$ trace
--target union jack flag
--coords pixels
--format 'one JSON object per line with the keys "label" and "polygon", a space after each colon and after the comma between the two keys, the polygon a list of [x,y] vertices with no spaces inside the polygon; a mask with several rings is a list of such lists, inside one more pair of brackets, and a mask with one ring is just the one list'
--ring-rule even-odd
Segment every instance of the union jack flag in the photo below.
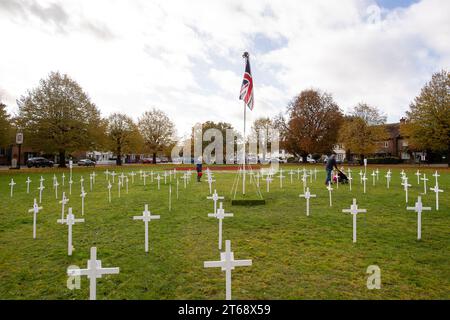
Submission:
{"label": "union jack flag", "polygon": [[243,56],[246,60],[245,72],[243,78],[239,99],[244,100],[245,104],[249,107],[250,110],[253,110],[254,103],[253,88],[253,81],[250,67],[249,56],[247,52],[245,52]]}

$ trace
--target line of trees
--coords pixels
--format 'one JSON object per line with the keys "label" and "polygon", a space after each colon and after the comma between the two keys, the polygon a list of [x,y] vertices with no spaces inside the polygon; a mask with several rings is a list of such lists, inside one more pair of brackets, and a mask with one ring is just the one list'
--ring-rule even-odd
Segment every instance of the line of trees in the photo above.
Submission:
{"label": "line of trees", "polygon": [[[41,80],[37,87],[28,91],[17,100],[18,112],[13,118],[7,113],[5,105],[0,101],[0,146],[11,145],[16,130],[24,131],[25,144],[37,150],[50,154],[59,154],[59,165],[64,167],[66,156],[75,151],[106,150],[113,150],[117,157],[117,164],[121,165],[122,155],[130,153],[140,154],[149,152],[153,157],[153,163],[156,163],[156,155],[161,152],[168,154],[175,144],[175,125],[163,111],[156,109],[144,112],[136,122],[124,113],[115,113],[106,118],[102,117],[98,108],[78,83],[65,74],[53,72],[46,78]],[[303,90],[289,103],[284,114],[280,114],[272,119],[265,117],[256,120],[253,124],[251,134],[258,135],[258,129],[278,129],[280,133],[280,147],[298,157],[304,157],[309,154],[325,154],[331,152],[336,144],[344,145],[348,155],[353,154],[359,155],[361,159],[375,152],[379,146],[379,142],[387,139],[386,116],[375,107],[362,102],[355,106],[348,114],[344,114],[330,93],[315,89]],[[450,73],[444,70],[433,75],[430,82],[425,85],[410,106],[405,123],[400,126],[401,134],[408,138],[409,145],[412,150],[433,152],[447,155],[450,162]],[[202,135],[208,128],[215,128],[222,132],[225,138],[225,129],[232,129],[231,124],[223,122],[216,123],[209,121],[202,126]],[[203,149],[208,145],[209,141],[204,141]]]}
{"label": "line of trees", "polygon": [[59,167],[66,167],[66,156],[75,151],[112,150],[117,154],[117,165],[122,165],[122,155],[129,153],[152,153],[156,164],[156,154],[168,148],[174,143],[175,127],[173,123],[163,111],[155,109],[146,112],[139,118],[137,123],[130,117],[123,113],[115,113],[106,118],[101,117],[100,111],[80,85],[67,75],[56,72],[52,72],[46,79],[42,79],[37,87],[28,91],[17,100],[18,108],[18,115],[11,119],[6,112],[5,104],[0,104],[0,145],[6,145],[11,143],[11,132],[15,130],[21,130],[25,137],[25,145],[48,154],[59,154]]}

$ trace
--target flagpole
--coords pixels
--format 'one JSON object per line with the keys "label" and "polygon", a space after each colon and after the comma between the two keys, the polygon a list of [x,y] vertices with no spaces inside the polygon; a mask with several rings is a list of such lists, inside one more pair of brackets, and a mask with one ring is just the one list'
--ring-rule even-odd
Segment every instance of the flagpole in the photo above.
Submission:
{"label": "flagpole", "polygon": [[246,173],[246,132],[246,110],[247,108],[245,102],[244,103],[244,123],[243,146],[243,194],[245,197],[245,191]]}

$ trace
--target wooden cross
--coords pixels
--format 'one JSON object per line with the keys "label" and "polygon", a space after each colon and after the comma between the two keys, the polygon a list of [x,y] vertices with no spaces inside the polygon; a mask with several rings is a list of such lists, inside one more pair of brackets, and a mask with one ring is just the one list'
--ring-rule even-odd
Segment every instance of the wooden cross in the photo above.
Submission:
{"label": "wooden cross", "polygon": [[427,211],[431,210],[431,207],[423,207],[422,201],[421,200],[421,196],[418,196],[418,199],[414,207],[407,207],[407,210],[409,210],[417,212],[418,217],[417,230],[417,239],[420,240],[421,240],[421,217],[422,211],[427,210]]}
{"label": "wooden cross", "polygon": [[28,176],[26,181],[27,187],[27,194],[29,194],[29,187],[31,182],[32,182]]}
{"label": "wooden cross", "polygon": [[62,205],[61,215],[61,219],[64,219],[65,210],[65,206],[69,201],[68,197],[67,199],[64,191],[62,195],[62,200],[58,202]]}
{"label": "wooden cross", "polygon": [[13,195],[13,189],[15,184],[16,184],[12,178],[10,184],[9,182],[10,190],[10,196],[12,199]]}
{"label": "wooden cross", "polygon": [[214,204],[214,213],[218,212],[217,211],[217,201],[219,200],[223,200],[224,198],[225,197],[221,196],[218,195],[216,190],[213,191],[215,192],[211,195],[213,196],[207,197],[207,199],[212,200],[213,200]]}
{"label": "wooden cross", "polygon": [[28,212],[33,212],[33,239],[36,239],[36,228],[37,216],[38,212],[44,208],[38,206],[36,198],[34,200],[33,208],[28,210]]}
{"label": "wooden cross", "polygon": [[144,222],[145,230],[145,252],[148,252],[148,224],[151,220],[155,220],[160,219],[160,215],[151,215],[151,213],[148,209],[148,204],[145,204],[145,209],[143,212],[142,216],[135,216],[134,215],[133,220],[141,220]]}
{"label": "wooden cross", "polygon": [[309,206],[309,202],[310,198],[315,198],[316,196],[315,194],[311,194],[309,188],[308,186],[305,193],[298,196],[305,198],[306,200],[306,215],[309,216],[309,211],[310,213]]}
{"label": "wooden cross", "polygon": [[220,261],[204,261],[204,268],[220,267],[222,271],[225,271],[226,275],[226,300],[231,300],[231,273],[236,267],[245,266],[252,266],[252,260],[234,260],[234,254],[231,250],[231,241],[226,239],[226,250],[220,254]]}
{"label": "wooden cross", "polygon": [[439,188],[438,184],[437,184],[433,187],[435,188],[430,188],[431,191],[435,192],[436,196],[436,209],[438,212],[439,208],[439,193],[444,191],[440,189]]}
{"label": "wooden cross", "polygon": [[87,267],[86,269],[68,269],[66,273],[70,276],[86,276],[90,281],[90,300],[96,300],[96,279],[100,278],[106,274],[117,274],[120,272],[120,268],[102,268],[101,260],[97,260],[97,247],[91,247],[90,254],[90,260],[88,260]]}
{"label": "wooden cross", "polygon": [[72,212],[72,208],[68,208],[68,214],[66,219],[58,219],[57,222],[62,224],[66,224],[68,227],[68,255],[71,256],[73,248],[72,243],[72,226],[76,223],[86,222],[85,221],[84,219],[76,219]]}
{"label": "wooden cross", "polygon": [[225,217],[232,217],[234,216],[233,213],[225,213],[225,211],[223,208],[223,204],[221,201],[217,210],[217,212],[210,214],[208,214],[208,217],[213,217],[218,219],[219,221],[219,237],[218,242],[219,240],[218,247],[220,251],[222,248],[222,222]]}
{"label": "wooden cross", "polygon": [[365,213],[368,211],[365,209],[358,209],[358,207],[356,203],[356,199],[353,199],[353,203],[350,208],[351,209],[343,209],[342,212],[347,213],[351,213],[353,216],[353,243],[356,243],[357,239],[356,223],[356,218],[358,213]]}

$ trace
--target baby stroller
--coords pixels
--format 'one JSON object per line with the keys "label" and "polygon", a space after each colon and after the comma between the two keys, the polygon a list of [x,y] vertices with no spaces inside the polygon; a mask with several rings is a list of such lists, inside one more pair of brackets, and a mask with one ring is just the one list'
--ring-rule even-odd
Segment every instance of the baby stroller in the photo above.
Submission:
{"label": "baby stroller", "polygon": [[338,170],[337,176],[335,176],[334,175],[333,180],[336,184],[337,180],[338,179],[339,179],[339,183],[343,183],[345,184],[349,182],[348,178],[342,171]]}

